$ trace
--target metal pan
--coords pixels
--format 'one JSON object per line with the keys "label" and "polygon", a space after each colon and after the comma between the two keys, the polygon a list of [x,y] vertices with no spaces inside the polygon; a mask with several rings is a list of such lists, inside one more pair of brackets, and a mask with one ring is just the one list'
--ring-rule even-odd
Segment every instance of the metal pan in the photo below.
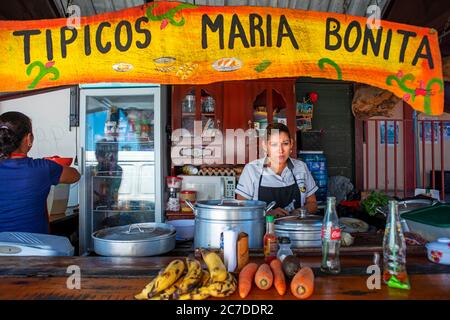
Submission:
{"label": "metal pan", "polygon": [[103,229],[95,232],[92,235],[94,243],[94,251],[98,254],[104,256],[124,256],[131,257],[154,256],[166,253],[174,249],[176,242],[176,231],[174,227],[170,225],[162,223],[141,223]]}

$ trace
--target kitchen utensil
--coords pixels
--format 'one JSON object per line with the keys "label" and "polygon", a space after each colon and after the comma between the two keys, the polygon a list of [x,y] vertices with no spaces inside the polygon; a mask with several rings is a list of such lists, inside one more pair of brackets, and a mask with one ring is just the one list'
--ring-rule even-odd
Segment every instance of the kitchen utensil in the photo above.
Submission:
{"label": "kitchen utensil", "polygon": [[275,233],[277,237],[289,237],[291,241],[291,248],[312,247],[319,247],[322,245],[321,236],[323,217],[316,215],[298,215],[296,216],[287,216],[276,219],[275,224]]}
{"label": "kitchen utensil", "polygon": [[97,254],[104,256],[154,256],[169,252],[175,248],[176,230],[174,226],[162,223],[143,223],[139,224],[134,224],[110,228],[100,230],[93,233],[92,237],[94,241],[94,249]]}
{"label": "kitchen utensil", "polygon": [[418,209],[402,214],[402,218],[405,219],[410,231],[418,234],[428,241],[434,241],[439,238],[444,237],[450,237],[450,204],[438,203],[434,205]]}
{"label": "kitchen utensil", "polygon": [[438,241],[428,243],[425,245],[427,249],[427,256],[430,261],[446,265],[450,265],[450,238],[440,238],[436,240]]}
{"label": "kitchen utensil", "polygon": [[267,207],[265,201],[245,200],[221,199],[223,200],[209,200],[199,201],[194,205],[187,200],[186,204],[191,207],[195,215],[195,229],[194,244],[195,248],[220,248],[220,234],[228,227],[237,229],[241,232],[246,232],[249,236],[249,248],[263,248],[263,238],[265,231],[265,223],[264,216],[275,204],[275,202],[270,203]]}

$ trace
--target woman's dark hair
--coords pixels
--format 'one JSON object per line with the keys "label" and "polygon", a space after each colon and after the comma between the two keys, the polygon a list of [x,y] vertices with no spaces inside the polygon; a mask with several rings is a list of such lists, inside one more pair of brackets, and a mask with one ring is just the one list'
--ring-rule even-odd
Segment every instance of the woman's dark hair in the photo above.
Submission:
{"label": "woman's dark hair", "polygon": [[7,112],[0,115],[0,159],[9,158],[12,152],[19,148],[23,139],[27,134],[32,133],[32,128],[31,119],[25,115],[19,112]]}
{"label": "woman's dark hair", "polygon": [[266,140],[270,140],[269,139],[273,132],[274,133],[278,133],[278,134],[282,132],[286,133],[288,135],[289,139],[291,139],[291,135],[289,129],[285,124],[281,123],[271,123],[271,124],[267,126],[265,136],[266,134]]}

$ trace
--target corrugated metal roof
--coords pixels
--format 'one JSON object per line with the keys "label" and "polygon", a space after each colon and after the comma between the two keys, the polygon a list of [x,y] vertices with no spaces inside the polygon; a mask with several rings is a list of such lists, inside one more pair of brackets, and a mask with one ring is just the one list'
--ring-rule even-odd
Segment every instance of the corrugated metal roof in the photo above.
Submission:
{"label": "corrugated metal roof", "polygon": [[[193,3],[198,5],[221,6],[266,6],[284,8],[299,9],[326,12],[333,12],[359,16],[367,16],[367,8],[371,5],[378,5],[382,13],[385,8],[389,0],[186,0],[183,2]],[[56,5],[64,12],[67,7],[69,2],[74,5],[78,5],[81,9],[82,16],[90,16],[106,12],[114,11],[136,6],[141,5],[149,1],[141,0],[54,0]]]}

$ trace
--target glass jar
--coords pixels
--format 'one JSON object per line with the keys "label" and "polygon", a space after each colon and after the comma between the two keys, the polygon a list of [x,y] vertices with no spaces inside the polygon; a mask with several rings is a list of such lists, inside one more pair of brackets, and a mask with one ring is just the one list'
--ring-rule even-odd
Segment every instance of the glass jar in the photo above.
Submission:
{"label": "glass jar", "polygon": [[279,249],[277,253],[277,257],[282,263],[286,256],[293,255],[293,252],[290,247],[291,247],[291,242],[289,237],[280,237],[279,240]]}

